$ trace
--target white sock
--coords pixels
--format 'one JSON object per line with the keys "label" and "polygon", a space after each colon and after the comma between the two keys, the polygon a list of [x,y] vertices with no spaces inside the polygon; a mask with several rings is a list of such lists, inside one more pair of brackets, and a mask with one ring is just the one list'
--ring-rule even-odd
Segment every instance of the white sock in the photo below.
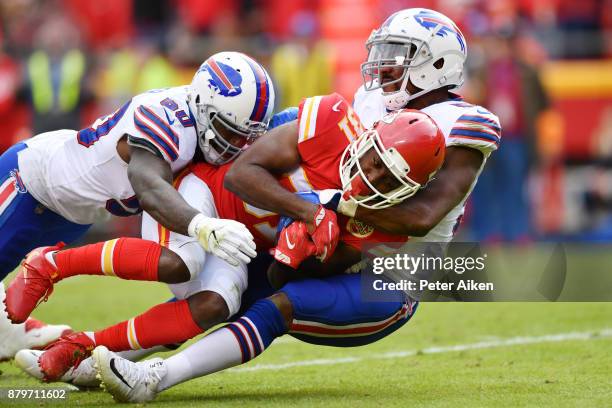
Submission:
{"label": "white sock", "polygon": [[198,341],[189,347],[165,360],[167,368],[167,374],[162,380],[159,385],[159,391],[161,391],[193,378],[204,376],[218,371],[238,365],[242,363],[242,355],[240,347],[233,333],[227,328],[221,328]]}

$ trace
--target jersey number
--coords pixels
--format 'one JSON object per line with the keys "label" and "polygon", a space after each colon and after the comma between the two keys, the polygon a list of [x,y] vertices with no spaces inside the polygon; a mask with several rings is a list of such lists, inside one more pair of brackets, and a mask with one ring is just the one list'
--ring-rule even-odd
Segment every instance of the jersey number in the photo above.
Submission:
{"label": "jersey number", "polygon": [[363,131],[363,127],[355,113],[353,109],[349,107],[347,111],[347,115],[342,118],[338,123],[338,125],[341,130],[350,142],[356,139]]}
{"label": "jersey number", "polygon": [[[276,225],[278,222],[278,218],[277,214],[266,210],[263,210],[246,203],[243,203],[246,212],[255,217],[263,221],[258,223],[253,224],[253,228],[257,230],[260,234],[271,242],[274,242],[276,233]],[[270,218],[269,220],[265,220],[266,218]]]}
{"label": "jersey number", "polygon": [[77,140],[79,144],[87,148],[91,147],[95,143],[102,137],[108,134],[120,120],[128,108],[131,102],[131,99],[113,114],[108,116],[100,123],[98,123],[102,118],[98,119],[91,127],[80,130],[77,134]]}
{"label": "jersey number", "polygon": [[183,127],[192,127],[194,126],[193,122],[190,117],[186,114],[184,110],[178,110],[179,106],[175,101],[170,98],[166,98],[160,102],[161,105],[167,108],[172,111],[175,111],[175,116],[179,121]]}

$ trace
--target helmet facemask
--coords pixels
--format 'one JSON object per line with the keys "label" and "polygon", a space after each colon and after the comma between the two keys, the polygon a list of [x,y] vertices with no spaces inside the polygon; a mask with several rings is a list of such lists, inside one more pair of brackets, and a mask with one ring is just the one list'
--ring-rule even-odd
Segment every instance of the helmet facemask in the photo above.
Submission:
{"label": "helmet facemask", "polygon": [[268,123],[244,120],[242,124],[237,124],[232,119],[222,112],[217,110],[213,105],[201,103],[198,96],[194,102],[196,109],[195,115],[198,127],[198,144],[204,155],[205,160],[210,164],[221,165],[229,162],[233,160],[267,130]]}
{"label": "helmet facemask", "polygon": [[[365,132],[348,146],[343,154],[340,164],[340,174],[343,190],[343,196],[345,200],[351,200],[364,207],[371,209],[379,209],[386,208],[399,203],[415,194],[422,186],[409,177],[410,168],[408,164],[398,151],[393,148],[385,149],[378,133],[374,128]],[[368,179],[361,165],[360,161],[372,148],[379,157],[385,166],[398,182],[398,187],[388,192],[383,192],[377,189]]]}
{"label": "helmet facemask", "polygon": [[[375,29],[366,43],[366,47],[368,51],[368,57],[366,62],[361,64],[361,71],[365,90],[368,91],[386,87],[397,83],[401,84],[400,90],[405,89],[410,68],[414,68],[426,63],[431,60],[432,56],[427,43],[415,38],[404,36],[392,35]],[[385,79],[384,73],[393,69],[402,70],[402,74],[396,78]]]}
{"label": "helmet facemask", "polygon": [[[460,49],[448,48],[448,44],[440,42],[450,38],[451,34],[440,34],[441,30],[447,29],[449,25],[439,24],[427,34],[416,37],[401,33],[411,33],[409,24],[400,32],[398,27],[391,28],[385,26],[373,31],[366,43],[368,58],[366,62],[361,65],[364,87],[366,91],[382,88],[382,94],[387,110],[397,110],[406,107],[409,102],[433,90],[447,86],[449,89],[461,86],[463,79],[462,69],[465,58],[465,45]],[[401,75],[396,74],[389,78],[389,70],[401,70]],[[418,91],[408,92],[408,86],[410,82]],[[391,85],[395,85],[396,90],[384,91]],[[455,26],[457,38],[464,39]]]}

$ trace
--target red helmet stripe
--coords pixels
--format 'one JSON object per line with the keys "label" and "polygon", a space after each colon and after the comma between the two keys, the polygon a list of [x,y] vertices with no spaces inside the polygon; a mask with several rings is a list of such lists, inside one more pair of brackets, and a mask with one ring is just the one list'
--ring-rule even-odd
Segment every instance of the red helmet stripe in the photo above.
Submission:
{"label": "red helmet stripe", "polygon": [[227,77],[223,71],[218,65],[215,60],[211,58],[207,62],[212,69],[219,78],[228,89],[234,89],[234,87],[230,80]]}

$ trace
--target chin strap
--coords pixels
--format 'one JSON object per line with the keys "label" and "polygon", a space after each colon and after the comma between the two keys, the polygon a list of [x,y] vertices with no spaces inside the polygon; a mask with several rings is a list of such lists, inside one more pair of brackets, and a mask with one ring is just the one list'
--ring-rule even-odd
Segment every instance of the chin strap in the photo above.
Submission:
{"label": "chin strap", "polygon": [[[400,91],[385,93],[383,90],[382,94],[386,108],[392,111],[398,110],[403,108],[411,101],[433,90],[444,86],[447,81],[449,76],[461,71],[458,64],[454,66],[446,72],[448,73],[439,79],[437,86],[433,85],[427,88],[413,94],[409,93],[406,88],[410,77],[410,71],[407,72],[402,83]],[[460,87],[464,80],[461,78],[460,83],[455,87]]]}
{"label": "chin strap", "polygon": [[210,141],[216,137],[216,136],[212,129],[208,128],[204,133],[204,138],[203,149],[207,152],[211,151]]}
{"label": "chin strap", "polygon": [[199,144],[200,149],[204,155],[204,159],[211,164],[216,164],[217,160],[219,160],[220,156],[218,152],[212,147],[210,141],[216,137],[215,133],[210,128],[205,131],[201,137]]}

